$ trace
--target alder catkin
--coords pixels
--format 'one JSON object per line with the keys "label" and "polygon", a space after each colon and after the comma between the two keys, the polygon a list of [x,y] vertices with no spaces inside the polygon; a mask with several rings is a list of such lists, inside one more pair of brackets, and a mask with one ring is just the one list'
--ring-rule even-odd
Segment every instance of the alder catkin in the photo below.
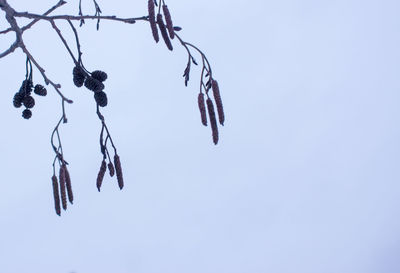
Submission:
{"label": "alder catkin", "polygon": [[110,162],[108,164],[108,168],[110,177],[113,177],[115,173],[114,165]]}
{"label": "alder catkin", "polygon": [[201,117],[201,121],[204,126],[207,126],[207,118],[205,104],[204,95],[203,93],[199,93],[198,98],[198,106],[200,111]]}
{"label": "alder catkin", "polygon": [[157,23],[159,27],[161,34],[166,45],[168,49],[172,51],[173,49],[171,42],[168,36],[167,30],[162,18],[162,14],[158,14],[157,17]]}
{"label": "alder catkin", "polygon": [[58,185],[57,178],[54,174],[52,177],[53,194],[55,207],[56,214],[60,216],[61,214],[60,199]]}
{"label": "alder catkin", "polygon": [[212,89],[217,108],[219,120],[220,125],[224,125],[225,118],[222,101],[220,94],[218,83],[216,80],[212,79]]}
{"label": "alder catkin", "polygon": [[105,173],[107,169],[105,160],[103,159],[97,178],[96,185],[99,192],[100,192],[100,190],[104,176]]}
{"label": "alder catkin", "polygon": [[60,187],[61,199],[62,207],[65,211],[67,208],[67,199],[66,188],[65,175],[65,171],[64,166],[63,164],[60,168],[59,175],[59,179]]}
{"label": "alder catkin", "polygon": [[218,130],[215,113],[213,104],[210,98],[208,98],[207,101],[207,107],[209,115],[210,121],[211,126],[212,130],[213,141],[215,145],[218,143],[219,136],[218,134]]}
{"label": "alder catkin", "polygon": [[159,41],[159,36],[157,27],[155,19],[155,7],[154,0],[148,0],[148,5],[149,21],[151,28],[153,37],[157,44]]}
{"label": "alder catkin", "polygon": [[165,16],[166,24],[167,30],[168,28],[169,37],[172,39],[174,39],[174,30],[172,21],[170,13],[168,8],[167,5],[163,5],[162,8],[163,8],[163,12]]}
{"label": "alder catkin", "polygon": [[122,191],[123,186],[124,188],[123,175],[120,160],[119,156],[116,153],[114,156],[114,162],[116,174],[119,187]]}
{"label": "alder catkin", "polygon": [[68,199],[71,204],[73,204],[73,195],[71,181],[69,172],[66,165],[64,165],[65,174],[66,186],[67,191]]}

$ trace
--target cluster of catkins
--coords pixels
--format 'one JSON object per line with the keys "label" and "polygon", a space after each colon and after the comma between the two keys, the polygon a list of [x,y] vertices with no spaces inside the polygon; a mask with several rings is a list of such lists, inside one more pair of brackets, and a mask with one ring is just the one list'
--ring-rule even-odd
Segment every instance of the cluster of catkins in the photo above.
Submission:
{"label": "cluster of catkins", "polygon": [[148,5],[149,21],[151,28],[154,40],[158,43],[159,41],[159,37],[158,28],[160,31],[163,39],[168,49],[172,51],[173,49],[170,39],[174,39],[175,36],[174,29],[170,13],[167,5],[163,4],[162,9],[164,16],[165,16],[166,24],[164,23],[162,14],[158,13],[156,17],[155,12],[155,6],[158,3],[154,0],[148,0]]}
{"label": "cluster of catkins", "polygon": [[[198,96],[198,106],[200,111],[201,117],[201,121],[204,126],[207,126],[207,110],[208,114],[212,131],[213,140],[214,144],[218,144],[219,137],[217,121],[213,103],[209,95],[208,90],[211,88],[213,92],[215,102],[217,108],[218,118],[220,125],[224,125],[225,118],[222,101],[219,88],[217,81],[211,78],[206,85],[207,91],[206,93],[207,99],[204,98],[204,93],[200,92]],[[207,104],[207,109],[206,107]]]}
{"label": "cluster of catkins", "polygon": [[25,79],[22,83],[22,84],[18,92],[14,95],[13,99],[13,103],[14,107],[19,108],[23,105],[25,108],[22,113],[22,117],[26,119],[30,119],[32,115],[32,111],[29,109],[32,109],[35,105],[35,101],[33,97],[31,96],[32,90],[32,88],[34,93],[40,96],[45,96],[47,95],[47,91],[42,85],[38,84],[37,84],[33,88],[33,83],[31,79]]}
{"label": "cluster of catkins", "polygon": [[[108,166],[109,174],[112,178],[116,173],[118,185],[121,190],[124,186],[122,170],[119,156],[116,153],[114,156],[114,164],[111,161],[107,164],[105,159],[103,159],[100,168],[97,178],[96,182],[96,186],[99,192],[100,192],[104,176],[106,172]],[[115,170],[114,167],[115,164]]]}
{"label": "cluster of catkins", "polygon": [[61,205],[64,210],[68,209],[67,208],[67,196],[70,203],[73,204],[73,195],[70,176],[67,167],[65,163],[64,163],[60,166],[59,175],[59,179],[56,178],[58,177],[54,174],[52,177],[53,193],[55,205],[55,208],[57,215],[61,216]]}
{"label": "cluster of catkins", "polygon": [[90,90],[94,92],[94,98],[97,104],[101,107],[105,107],[108,103],[107,94],[103,91],[105,87],[103,83],[107,78],[107,74],[103,71],[97,70],[90,73],[86,72],[81,66],[78,65],[73,68],[73,80],[74,84],[78,87],[82,87],[83,85]]}

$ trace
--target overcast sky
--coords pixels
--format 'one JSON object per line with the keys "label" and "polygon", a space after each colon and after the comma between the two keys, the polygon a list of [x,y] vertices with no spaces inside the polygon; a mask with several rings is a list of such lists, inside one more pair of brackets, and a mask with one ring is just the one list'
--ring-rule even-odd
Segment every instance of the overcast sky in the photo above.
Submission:
{"label": "overcast sky", "polygon": [[[154,43],[148,23],[142,22],[132,25],[102,21],[98,33],[90,20],[79,30],[85,66],[90,70],[102,69],[110,76],[105,83],[109,101],[104,113],[121,158],[126,187],[119,192],[116,180],[106,176],[101,194],[97,192],[95,182],[102,158],[98,145],[100,127],[91,91],[76,88],[72,81],[73,63],[50,24],[43,21],[24,34],[25,43],[51,79],[62,84],[62,91],[75,102],[67,107],[69,123],[61,128],[64,152],[69,165],[76,202],[59,218],[54,211],[51,183],[53,153],[50,144],[50,134],[61,114],[59,98],[51,88],[47,97],[37,98],[32,120],[22,120],[21,110],[13,107],[12,98],[25,76],[25,57],[20,50],[0,60],[1,73],[0,112],[1,189],[0,208],[0,271],[6,273],[188,273],[400,273],[400,92],[400,2],[395,0],[281,1],[169,1],[168,4],[175,24],[182,27],[181,37],[197,45],[207,54],[220,87],[225,108],[226,124],[220,131],[220,144],[212,145],[211,130],[201,125],[197,105],[199,68],[193,69],[189,86],[185,88],[182,76],[188,56],[175,40],[172,54],[163,43]],[[147,1],[97,0],[104,14],[131,17],[147,15]],[[42,13],[57,1],[9,1],[18,10]],[[57,14],[77,13],[79,1],[69,1]],[[59,22],[59,26],[74,50],[73,36],[67,24]],[[0,38],[0,51],[7,48],[15,37],[11,34]],[[84,13],[94,13],[91,1],[84,0]],[[34,82],[43,84],[43,80],[35,69]],[[8,26],[1,14],[0,30]]]}

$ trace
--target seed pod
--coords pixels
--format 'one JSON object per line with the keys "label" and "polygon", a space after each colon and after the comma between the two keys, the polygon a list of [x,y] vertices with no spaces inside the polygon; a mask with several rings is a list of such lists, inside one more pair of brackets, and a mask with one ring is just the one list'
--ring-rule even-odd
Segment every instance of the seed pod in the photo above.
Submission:
{"label": "seed pod", "polygon": [[166,45],[168,49],[172,51],[173,49],[170,39],[169,39],[165,24],[164,23],[162,18],[162,14],[158,14],[157,17],[157,23],[159,27],[161,34]]}
{"label": "seed pod", "polygon": [[115,173],[114,165],[110,162],[108,164],[108,168],[110,177],[113,177]]}
{"label": "seed pod", "polygon": [[73,204],[73,197],[72,186],[69,172],[66,165],[64,164],[65,175],[66,187],[67,191],[68,199],[71,204]]}
{"label": "seed pod", "polygon": [[199,93],[198,98],[198,106],[200,111],[201,117],[201,121],[204,126],[207,126],[207,118],[205,104],[204,95],[203,93]]}
{"label": "seed pod", "polygon": [[172,21],[170,13],[168,8],[167,5],[163,5],[162,7],[166,22],[166,26],[168,30],[169,34],[169,37],[172,39],[174,39],[174,30]]}
{"label": "seed pod", "polygon": [[23,98],[24,100],[24,95],[19,92],[18,92],[14,95],[13,99],[13,103],[14,107],[18,108],[22,106]]}
{"label": "seed pod", "polygon": [[114,162],[116,173],[118,184],[120,189],[122,190],[123,186],[124,188],[123,175],[120,160],[119,156],[116,153],[114,156]]}
{"label": "seed pod", "polygon": [[99,92],[103,90],[105,86],[104,85],[103,83],[96,79],[90,76],[88,77],[87,77],[84,84],[86,88],[88,88],[90,90],[95,92]]}
{"label": "seed pod", "polygon": [[107,106],[108,102],[107,96],[105,92],[101,91],[102,92],[98,92],[94,93],[94,97],[96,102],[100,107],[104,107]]}
{"label": "seed pod", "polygon": [[157,44],[159,41],[159,36],[157,27],[155,19],[155,5],[153,0],[148,0],[148,5],[149,21],[151,28],[153,37]]}
{"label": "seed pod", "polygon": [[60,167],[59,174],[60,191],[61,195],[62,207],[65,211],[67,208],[67,198],[66,191],[65,174],[65,170],[63,166],[63,165]]}
{"label": "seed pod", "polygon": [[39,84],[37,84],[34,89],[34,93],[40,96],[45,96],[47,95],[47,91],[45,87]]}
{"label": "seed pod", "polygon": [[83,69],[83,68],[79,66],[75,66],[73,69],[73,80],[74,84],[78,87],[81,87],[84,83],[86,75],[86,74]]}
{"label": "seed pod", "polygon": [[207,107],[209,115],[210,122],[212,131],[213,141],[215,145],[218,143],[219,136],[218,134],[218,130],[215,113],[213,104],[210,98],[208,98],[207,101]]}
{"label": "seed pod", "polygon": [[35,104],[35,101],[33,97],[29,95],[28,95],[24,97],[23,102],[24,106],[27,108],[33,108]]}
{"label": "seed pod", "polygon": [[222,101],[220,94],[218,83],[216,80],[212,79],[212,81],[211,83],[215,101],[216,103],[218,114],[219,119],[219,123],[222,125],[224,125],[225,118],[224,113]]}
{"label": "seed pod", "polygon": [[101,82],[103,82],[108,78],[107,73],[104,72],[99,70],[95,70],[97,71],[93,71],[91,74],[92,77]]}
{"label": "seed pod", "polygon": [[26,119],[30,119],[32,116],[32,112],[30,111],[32,110],[26,109],[22,112],[22,117]]}
{"label": "seed pod", "polygon": [[60,200],[58,185],[57,178],[54,174],[52,177],[53,194],[55,207],[56,214],[60,216],[61,215]]}
{"label": "seed pod", "polygon": [[98,190],[100,193],[100,190],[104,176],[105,173],[107,169],[105,160],[103,158],[103,161],[102,161],[100,169],[97,177],[96,184]]}

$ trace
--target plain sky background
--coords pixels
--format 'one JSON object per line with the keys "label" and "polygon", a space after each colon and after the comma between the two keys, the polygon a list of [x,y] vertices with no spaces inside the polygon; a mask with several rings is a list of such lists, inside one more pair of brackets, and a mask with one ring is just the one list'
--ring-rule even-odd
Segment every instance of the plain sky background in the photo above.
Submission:
{"label": "plain sky background", "polygon": [[[85,66],[91,70],[103,69],[110,77],[105,83],[110,102],[104,112],[121,157],[126,187],[119,192],[116,181],[106,176],[101,194],[97,192],[95,181],[101,161],[98,139],[100,129],[91,92],[72,84],[72,62],[53,29],[44,21],[24,34],[26,45],[54,81],[61,83],[63,92],[76,102],[66,108],[69,121],[61,130],[65,154],[71,175],[76,202],[60,218],[54,213],[51,183],[53,153],[49,142],[50,134],[61,114],[59,98],[50,87],[47,98],[37,98],[32,120],[22,120],[20,109],[12,108],[12,98],[25,76],[25,58],[20,50],[1,60],[0,124],[1,177],[0,184],[0,273],[11,273],[181,273],[400,273],[400,77],[400,2],[395,0],[281,1],[178,1],[168,0],[168,4],[175,24],[183,27],[181,37],[199,46],[208,56],[221,89],[226,115],[226,126],[220,130],[220,144],[212,145],[210,129],[201,125],[197,105],[199,69],[193,69],[190,85],[185,89],[182,76],[186,61],[185,50],[174,40],[174,52],[169,52],[163,43],[154,44],[148,23],[142,22],[132,25],[102,21],[98,33],[92,20],[79,29]],[[104,14],[131,17],[147,15],[147,1],[98,0]],[[10,1],[17,10],[41,13],[58,1]],[[70,1],[56,14],[77,13],[78,1]],[[74,46],[73,36],[67,24],[58,22],[70,44]],[[0,50],[7,49],[14,36],[10,34],[0,38]],[[84,0],[84,13],[94,13],[91,1]],[[34,70],[34,82],[44,84],[39,72]],[[8,25],[1,14],[0,30]]]}

